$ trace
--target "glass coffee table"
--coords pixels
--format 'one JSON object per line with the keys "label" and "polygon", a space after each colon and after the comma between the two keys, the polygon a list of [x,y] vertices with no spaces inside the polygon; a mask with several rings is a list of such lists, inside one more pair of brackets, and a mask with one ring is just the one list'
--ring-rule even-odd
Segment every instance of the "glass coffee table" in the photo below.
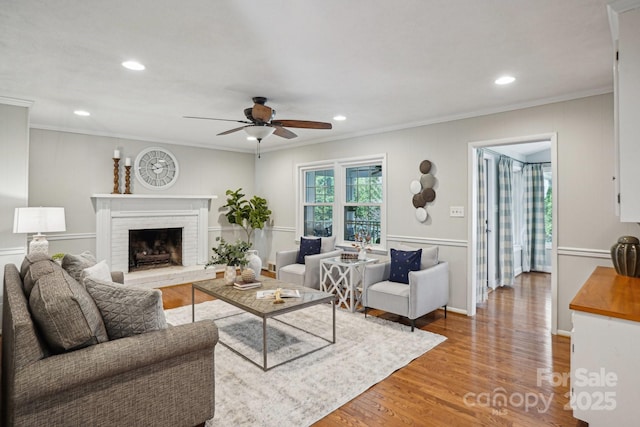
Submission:
{"label": "glass coffee table", "polygon": [[[336,338],[335,317],[335,298],[333,294],[276,280],[268,277],[261,276],[256,279],[262,283],[262,287],[246,290],[240,290],[225,284],[223,278],[201,281],[192,283],[192,321],[195,321],[195,290],[203,292],[254,315],[262,319],[262,345],[263,361],[262,366],[224,342],[218,342],[240,356],[266,371],[317,351],[335,343]],[[267,367],[267,319],[322,303],[332,303],[332,340],[323,337],[278,319],[272,319],[324,340],[327,344],[272,366]],[[256,291],[273,290],[278,288],[299,290],[300,297],[294,298],[283,298],[284,303],[274,304],[274,299],[256,299]]]}

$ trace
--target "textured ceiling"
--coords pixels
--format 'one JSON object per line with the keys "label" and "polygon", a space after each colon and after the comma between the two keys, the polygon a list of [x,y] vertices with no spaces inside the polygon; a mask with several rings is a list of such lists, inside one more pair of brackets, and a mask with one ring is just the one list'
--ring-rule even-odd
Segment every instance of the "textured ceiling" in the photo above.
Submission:
{"label": "textured ceiling", "polygon": [[[183,119],[184,114],[243,120],[243,109],[252,105],[252,96],[266,96],[280,119],[330,121],[338,113],[348,116],[345,122],[334,122],[334,130],[293,129],[300,137],[288,141],[273,135],[262,142],[263,150],[333,140],[479,114],[610,91],[612,87],[612,45],[604,0],[385,0],[270,0],[190,0],[186,1],[150,0],[69,1],[0,0],[0,96],[34,101],[31,113],[31,126],[251,152],[256,148],[241,132],[219,137],[215,135],[240,124]],[[137,73],[122,68],[120,62],[133,58],[143,62],[148,69]],[[510,86],[497,86],[492,83],[501,74],[513,74],[518,80]],[[84,118],[71,114],[76,109],[86,109],[93,115]]]}

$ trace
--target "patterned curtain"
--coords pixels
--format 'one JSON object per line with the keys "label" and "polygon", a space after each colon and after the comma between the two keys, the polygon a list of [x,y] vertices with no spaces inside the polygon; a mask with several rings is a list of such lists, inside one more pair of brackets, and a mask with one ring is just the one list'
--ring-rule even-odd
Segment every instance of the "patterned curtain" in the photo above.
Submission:
{"label": "patterned curtain", "polygon": [[512,159],[505,156],[501,156],[498,163],[498,196],[499,228],[498,251],[499,277],[498,286],[509,286],[513,285],[514,277],[513,254],[513,226],[512,203]]}
{"label": "patterned curtain", "polygon": [[487,299],[487,285],[486,281],[487,271],[487,261],[486,246],[487,242],[486,229],[486,213],[487,207],[485,189],[485,175],[484,152],[481,148],[476,151],[478,185],[477,192],[477,221],[476,236],[477,246],[476,268],[477,272],[476,281],[476,297],[477,303],[484,303]]}
{"label": "patterned curtain", "polygon": [[527,231],[526,248],[523,247],[523,258],[526,256],[531,270],[540,271],[544,271],[545,259],[545,239],[544,216],[544,178],[541,164],[526,164],[523,169],[524,181],[525,216]]}

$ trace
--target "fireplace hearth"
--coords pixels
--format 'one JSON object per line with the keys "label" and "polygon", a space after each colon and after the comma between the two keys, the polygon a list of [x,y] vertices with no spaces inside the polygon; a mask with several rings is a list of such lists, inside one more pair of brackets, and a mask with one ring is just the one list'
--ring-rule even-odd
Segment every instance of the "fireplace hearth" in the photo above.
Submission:
{"label": "fireplace hearth", "polygon": [[129,272],[174,266],[182,266],[182,228],[164,228],[162,229],[151,229],[129,230]]}

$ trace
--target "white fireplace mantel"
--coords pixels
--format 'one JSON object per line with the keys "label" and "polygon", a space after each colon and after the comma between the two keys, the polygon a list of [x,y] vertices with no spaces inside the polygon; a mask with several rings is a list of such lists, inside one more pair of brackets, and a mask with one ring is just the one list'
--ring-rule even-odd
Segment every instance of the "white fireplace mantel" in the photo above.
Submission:
{"label": "white fireplace mantel", "polygon": [[92,194],[96,215],[96,258],[106,260],[112,270],[128,271],[128,229],[183,227],[183,266],[206,264],[208,255],[208,219],[211,200],[218,197],[214,195],[165,195],[137,194],[133,195],[117,194]]}

